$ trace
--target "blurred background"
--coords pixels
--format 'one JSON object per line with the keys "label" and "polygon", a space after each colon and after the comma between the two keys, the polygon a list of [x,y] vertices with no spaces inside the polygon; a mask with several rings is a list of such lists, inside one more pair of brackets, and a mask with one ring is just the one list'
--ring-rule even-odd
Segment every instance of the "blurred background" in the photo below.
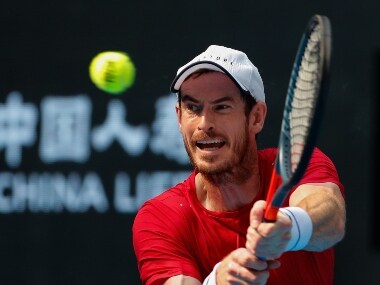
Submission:
{"label": "blurred background", "polygon": [[[374,0],[352,1],[266,1],[240,0],[181,1],[103,0],[29,1],[13,0],[0,3],[0,285],[18,285],[141,284],[131,241],[131,228],[136,211],[143,202],[186,177],[190,169],[176,124],[174,111],[175,95],[169,92],[169,86],[178,68],[214,43],[245,51],[259,69],[264,81],[269,111],[265,129],[260,138],[260,147],[276,146],[285,95],[292,65],[300,37],[309,18],[316,13],[329,16],[334,30],[331,86],[318,146],[334,160],[346,189],[348,217],[346,238],[336,247],[336,270],[335,284],[380,284],[380,215],[377,209],[380,199],[376,182],[379,168],[380,118],[380,3]],[[119,96],[109,95],[97,89],[90,81],[88,74],[89,63],[96,54],[107,49],[127,52],[135,63],[137,74],[134,86]]]}

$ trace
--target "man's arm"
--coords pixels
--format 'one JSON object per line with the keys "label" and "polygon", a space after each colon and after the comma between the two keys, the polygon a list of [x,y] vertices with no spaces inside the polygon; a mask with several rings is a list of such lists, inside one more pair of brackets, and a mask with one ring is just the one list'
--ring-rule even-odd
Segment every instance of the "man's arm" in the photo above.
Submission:
{"label": "man's arm", "polygon": [[201,285],[201,282],[195,278],[188,276],[182,275],[179,275],[171,277],[162,285]]}
{"label": "man's arm", "polygon": [[305,210],[309,215],[312,221],[313,227],[312,236],[307,246],[303,249],[313,251],[322,251],[334,245],[343,239],[345,232],[346,213],[345,208],[345,201],[338,186],[333,183],[318,183],[316,184],[304,184],[299,186],[290,196],[289,205],[299,207]]}
{"label": "man's arm", "polygon": [[[306,211],[311,220],[313,230],[310,240],[303,249],[313,251],[322,251],[334,245],[344,238],[346,213],[344,200],[339,188],[336,184],[327,182],[327,183],[304,184],[299,186],[290,196],[289,205],[293,207],[299,207]],[[270,258],[278,258],[284,252],[291,237],[291,230],[292,224],[288,216],[279,210],[276,223],[268,223],[262,222],[266,201],[257,201],[251,210],[250,225],[247,232],[247,240],[246,247],[258,256],[262,256]]]}
{"label": "man's arm", "polygon": [[[250,284],[265,285],[269,276],[269,269],[274,269],[279,267],[280,263],[274,260],[266,261],[261,260],[255,256],[246,248],[238,248],[229,254],[219,263],[214,268],[214,269],[207,278],[203,281],[203,285],[220,285],[243,284]],[[183,275],[178,275],[169,278],[163,285],[201,285],[202,283],[195,278]]]}

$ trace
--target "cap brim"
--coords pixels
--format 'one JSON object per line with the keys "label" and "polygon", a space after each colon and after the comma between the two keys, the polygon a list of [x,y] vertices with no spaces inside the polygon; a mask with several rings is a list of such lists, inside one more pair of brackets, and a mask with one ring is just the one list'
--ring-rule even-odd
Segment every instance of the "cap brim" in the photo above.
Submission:
{"label": "cap brim", "polygon": [[171,85],[170,90],[175,93],[179,91],[180,87],[187,77],[188,77],[195,72],[202,69],[218,71],[223,73],[229,76],[234,83],[242,90],[246,92],[247,92],[246,88],[231,75],[226,69],[212,61],[198,61],[184,67],[176,76],[173,81]]}

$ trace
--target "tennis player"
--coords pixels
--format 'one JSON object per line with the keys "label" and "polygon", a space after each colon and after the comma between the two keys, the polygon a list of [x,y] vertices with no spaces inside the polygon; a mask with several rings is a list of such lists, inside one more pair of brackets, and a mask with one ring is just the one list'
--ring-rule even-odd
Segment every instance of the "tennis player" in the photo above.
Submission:
{"label": "tennis player", "polygon": [[178,95],[176,110],[180,132],[194,170],[187,179],[145,203],[138,212],[133,225],[133,241],[142,283],[148,285],[194,285],[205,284],[212,285],[237,284],[306,285],[310,284],[321,285],[333,284],[334,260],[333,246],[343,239],[345,230],[345,211],[344,190],[333,162],[316,147],[306,172],[300,183],[296,185],[278,213],[276,223],[266,223],[262,221],[266,203],[265,199],[276,155],[276,148],[258,150],[256,138],[263,128],[267,111],[263,83],[258,70],[243,52],[221,46],[212,45],[204,52],[179,69],[171,87]]}

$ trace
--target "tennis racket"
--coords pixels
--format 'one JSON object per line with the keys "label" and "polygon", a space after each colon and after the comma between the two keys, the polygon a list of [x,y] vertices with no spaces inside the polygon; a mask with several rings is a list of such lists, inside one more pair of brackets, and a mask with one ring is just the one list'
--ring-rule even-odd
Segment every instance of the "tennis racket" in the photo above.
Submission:
{"label": "tennis racket", "polygon": [[330,21],[326,16],[320,15],[314,15],[309,21],[301,39],[295,59],[285,102],[277,155],[267,196],[267,205],[264,216],[264,221],[273,223],[276,219],[278,211],[290,191],[301,179],[306,169],[314,148],[321,119],[323,103],[327,93],[330,66],[331,46],[332,37]]}

